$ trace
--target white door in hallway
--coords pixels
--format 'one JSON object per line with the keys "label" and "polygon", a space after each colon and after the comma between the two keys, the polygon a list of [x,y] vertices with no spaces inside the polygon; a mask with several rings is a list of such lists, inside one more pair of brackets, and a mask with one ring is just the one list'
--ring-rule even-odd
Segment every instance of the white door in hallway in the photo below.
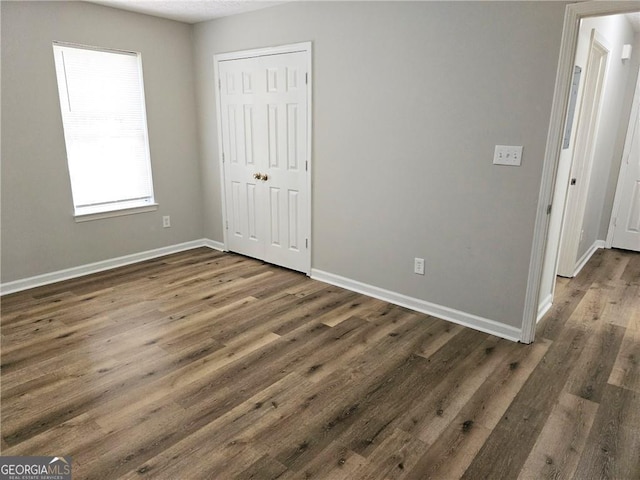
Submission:
{"label": "white door in hallway", "polygon": [[264,55],[218,61],[219,92],[225,200],[227,249],[306,273],[310,273],[310,186],[308,164],[308,79],[309,51]]}
{"label": "white door in hallway", "polygon": [[631,120],[630,127],[623,157],[621,177],[618,185],[619,204],[614,223],[612,246],[629,250],[640,251],[640,109],[635,107],[635,118]]}

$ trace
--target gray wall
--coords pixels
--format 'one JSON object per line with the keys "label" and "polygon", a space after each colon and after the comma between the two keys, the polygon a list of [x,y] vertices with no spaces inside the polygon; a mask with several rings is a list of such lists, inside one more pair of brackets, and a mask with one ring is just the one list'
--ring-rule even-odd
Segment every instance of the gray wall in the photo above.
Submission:
{"label": "gray wall", "polygon": [[[212,56],[217,53],[312,40],[313,44],[313,268],[514,326],[521,327],[536,208],[560,44],[565,3],[559,2],[298,2],[196,25],[194,29],[195,59],[203,182],[204,236],[221,242],[223,237]],[[524,145],[523,165],[519,168],[492,166],[494,144]],[[412,274],[413,256],[426,258],[426,276]]]}
{"label": "gray wall", "polygon": [[[202,206],[193,75],[192,26],[81,2],[3,2],[1,6],[2,73],[1,170],[1,210],[2,282],[6,282],[201,238],[202,234]],[[52,49],[54,40],[142,52],[152,167],[156,199],[160,206],[158,211],[75,224],[66,158]],[[161,215],[171,215],[172,228],[162,229]]]}
{"label": "gray wall", "polygon": [[[588,39],[593,28],[606,40],[611,50],[595,148],[591,178],[582,228],[585,231],[577,251],[576,263],[597,241],[606,239],[609,225],[630,111],[638,63],[638,52],[634,52],[634,57],[631,61],[621,62],[621,53],[623,44],[634,44],[634,31],[624,15],[614,15],[583,20],[580,30],[582,38]],[[587,45],[584,57],[576,60],[585,69],[588,52]]]}
{"label": "gray wall", "polygon": [[[212,56],[216,53],[312,40],[314,49],[313,134],[313,268],[515,326],[521,325],[533,230],[564,12],[564,2],[298,2],[196,25],[188,25],[79,2],[2,2],[2,283],[204,237],[219,241],[223,239]],[[76,224],[73,218],[51,43],[55,40],[142,51],[155,190],[160,211]],[[523,166],[518,168],[492,166],[494,144],[524,145]],[[412,274],[413,256],[426,258],[426,276]],[[161,215],[172,215],[172,229],[161,229]]]}

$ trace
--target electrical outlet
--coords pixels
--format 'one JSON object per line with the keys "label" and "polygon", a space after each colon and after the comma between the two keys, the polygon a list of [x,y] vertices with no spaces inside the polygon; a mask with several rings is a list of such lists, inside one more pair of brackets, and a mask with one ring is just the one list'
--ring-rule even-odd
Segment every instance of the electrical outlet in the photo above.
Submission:
{"label": "electrical outlet", "polygon": [[495,148],[493,162],[494,165],[521,166],[523,146],[514,146],[496,145]]}
{"label": "electrical outlet", "polygon": [[162,218],[163,224],[163,228],[167,228],[171,227],[170,218],[170,216],[163,216]]}
{"label": "electrical outlet", "polygon": [[425,273],[425,260],[422,258],[416,258],[418,257],[414,258],[414,272],[415,274],[424,275]]}

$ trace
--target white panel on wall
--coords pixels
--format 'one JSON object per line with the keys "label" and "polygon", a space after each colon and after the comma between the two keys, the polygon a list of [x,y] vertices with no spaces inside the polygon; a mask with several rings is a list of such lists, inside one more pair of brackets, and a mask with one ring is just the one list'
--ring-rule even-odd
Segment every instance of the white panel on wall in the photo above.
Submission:
{"label": "white panel on wall", "polygon": [[298,113],[298,104],[288,104],[287,107],[287,163],[289,170],[298,170],[297,142],[298,134],[297,135]]}
{"label": "white panel on wall", "polygon": [[299,227],[298,223],[299,219],[298,211],[299,207],[299,192],[294,190],[289,190],[288,195],[288,214],[289,218],[288,222],[289,238],[289,249],[297,251],[299,250],[298,237]]}
{"label": "white panel on wall", "polygon": [[280,188],[270,187],[270,201],[271,237],[271,246],[281,246],[280,233],[280,219],[279,215],[280,209]]}

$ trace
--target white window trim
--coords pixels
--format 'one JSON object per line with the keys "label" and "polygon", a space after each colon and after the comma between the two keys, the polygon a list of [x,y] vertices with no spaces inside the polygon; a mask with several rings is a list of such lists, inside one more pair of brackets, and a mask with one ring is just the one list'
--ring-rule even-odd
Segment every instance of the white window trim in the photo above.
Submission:
{"label": "white window trim", "polygon": [[81,207],[79,211],[74,202],[74,221],[78,223],[102,219],[155,211],[159,209],[159,204],[155,200],[155,195],[153,181],[153,167],[151,159],[146,106],[146,93],[144,87],[142,60],[139,52],[66,42],[54,41],[53,46],[80,48],[88,50],[133,55],[138,57],[140,81],[141,85],[143,85],[141,93],[143,103],[145,106],[142,113],[144,125],[144,134],[146,146],[146,154],[149,165],[149,178],[151,183],[152,195],[149,199],[126,201],[119,205],[114,202],[103,205],[91,207]]}
{"label": "white window trim", "polygon": [[152,203],[139,206],[116,208],[111,204],[108,205],[108,209],[100,212],[82,213],[75,213],[74,216],[76,224],[89,221],[102,219],[135,214],[149,212],[158,210],[160,204],[156,203]]}

